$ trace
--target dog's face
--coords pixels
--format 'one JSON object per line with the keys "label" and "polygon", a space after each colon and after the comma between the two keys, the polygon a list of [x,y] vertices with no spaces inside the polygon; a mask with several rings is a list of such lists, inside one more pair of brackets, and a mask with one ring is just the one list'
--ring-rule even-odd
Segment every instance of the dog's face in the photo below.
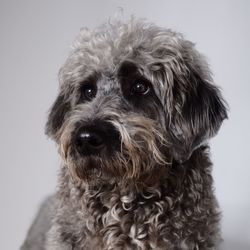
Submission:
{"label": "dog's face", "polygon": [[192,152],[206,140],[216,134],[223,120],[226,116],[226,110],[218,89],[212,85],[212,80],[207,66],[201,56],[194,48],[193,44],[183,39],[180,34],[139,21],[132,20],[125,24],[117,22],[107,25],[93,31],[83,30],[77,39],[73,50],[60,72],[60,93],[51,110],[47,125],[47,134],[59,144],[60,154],[74,176],[88,181],[112,177],[117,178],[133,179],[141,182],[149,180],[154,181],[171,164],[173,159],[180,162],[185,161],[191,156]]}

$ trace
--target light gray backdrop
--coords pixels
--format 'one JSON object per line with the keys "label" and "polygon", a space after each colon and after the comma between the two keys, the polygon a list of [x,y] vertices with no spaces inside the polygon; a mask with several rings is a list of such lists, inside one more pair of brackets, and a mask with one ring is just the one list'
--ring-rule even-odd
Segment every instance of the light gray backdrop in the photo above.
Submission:
{"label": "light gray backdrop", "polygon": [[230,106],[229,120],[225,122],[218,135],[212,142],[212,157],[215,165],[213,173],[215,178],[216,191],[223,213],[222,229],[225,241],[224,250],[250,250],[250,168],[249,164],[250,122],[249,116],[250,102],[250,47],[250,1],[213,1],[177,0],[173,1],[161,0],[131,0],[117,1],[113,0],[87,1],[45,0],[41,1],[31,0],[0,0],[0,151],[0,210],[0,249],[7,250],[17,250],[21,243],[42,199],[55,190],[56,182],[56,176],[59,166],[59,158],[54,144],[44,136],[44,125],[46,121],[47,112],[57,93],[57,73],[69,50],[69,46],[82,25],[92,27],[99,24],[115,13],[118,7],[124,7],[125,17],[134,14],[139,17],[144,17],[160,25],[170,27],[184,33],[187,38],[197,43],[197,48],[208,57],[213,71],[216,83],[221,86],[224,95]]}

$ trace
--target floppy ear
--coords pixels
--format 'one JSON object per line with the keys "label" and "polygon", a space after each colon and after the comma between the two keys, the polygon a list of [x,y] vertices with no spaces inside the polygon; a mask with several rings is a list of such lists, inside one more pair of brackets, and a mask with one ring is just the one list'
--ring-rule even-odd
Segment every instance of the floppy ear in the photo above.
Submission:
{"label": "floppy ear", "polygon": [[70,103],[68,99],[65,94],[61,93],[60,93],[52,106],[50,111],[46,125],[45,133],[52,138],[55,139],[58,131],[61,127],[64,121],[66,113],[70,110]]}
{"label": "floppy ear", "polygon": [[173,111],[170,123],[170,131],[174,158],[180,162],[184,162],[191,156],[193,151],[201,145],[208,139],[214,136],[218,131],[223,120],[227,118],[227,114],[224,100],[223,99],[218,88],[210,83],[210,80],[205,80],[210,78],[207,68],[205,73],[201,71],[201,68],[195,69],[190,66],[186,77],[181,76],[181,81],[176,75],[174,78],[174,85],[172,90],[173,106]]}

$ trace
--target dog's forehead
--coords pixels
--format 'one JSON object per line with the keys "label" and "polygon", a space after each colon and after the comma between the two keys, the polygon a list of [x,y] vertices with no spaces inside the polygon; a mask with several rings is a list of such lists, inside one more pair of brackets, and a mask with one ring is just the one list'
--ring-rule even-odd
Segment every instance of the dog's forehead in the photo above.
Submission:
{"label": "dog's forehead", "polygon": [[101,91],[105,93],[116,90],[120,88],[119,84],[114,75],[109,72],[104,72],[101,76],[97,82],[97,84],[99,91]]}
{"label": "dog's forehead", "polygon": [[[67,68],[72,69],[73,72],[77,70],[84,72],[84,75],[88,75],[91,71],[107,72],[115,74],[117,71],[121,63],[125,60],[137,61],[146,65],[152,63],[152,55],[157,51],[162,52],[161,47],[168,47],[168,51],[176,47],[178,35],[170,30],[161,28],[157,26],[138,21],[136,22],[131,21],[127,23],[116,23],[112,25],[104,25],[93,30],[83,29],[75,41],[72,52],[68,60],[72,67],[67,66]],[[72,75],[78,75],[73,73]]]}

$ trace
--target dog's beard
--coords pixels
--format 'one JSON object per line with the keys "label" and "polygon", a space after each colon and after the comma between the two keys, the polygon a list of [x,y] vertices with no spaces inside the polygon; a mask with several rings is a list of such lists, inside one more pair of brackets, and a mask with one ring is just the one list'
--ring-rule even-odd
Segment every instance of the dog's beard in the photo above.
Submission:
{"label": "dog's beard", "polygon": [[126,180],[132,180],[144,182],[147,178],[152,180],[161,175],[161,170],[166,169],[166,166],[170,164],[167,149],[167,143],[162,132],[153,120],[141,116],[131,115],[122,122],[117,120],[109,120],[109,121],[119,133],[120,141],[119,143],[120,147],[111,151],[105,150],[97,155],[81,156],[76,150],[72,140],[73,130],[74,124],[68,124],[70,127],[66,127],[61,136],[59,152],[69,169],[69,170],[73,177],[83,180],[89,181],[108,180],[112,178]]}

